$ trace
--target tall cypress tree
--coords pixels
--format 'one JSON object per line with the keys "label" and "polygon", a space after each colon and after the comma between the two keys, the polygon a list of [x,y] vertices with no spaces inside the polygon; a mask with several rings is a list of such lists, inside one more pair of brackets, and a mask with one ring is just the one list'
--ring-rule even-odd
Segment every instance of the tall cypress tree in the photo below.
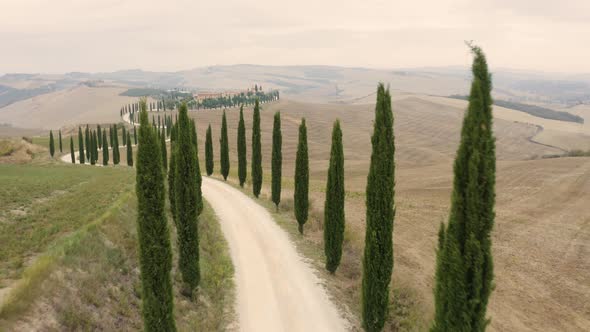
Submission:
{"label": "tall cypress tree", "polygon": [[84,135],[83,137],[82,131],[80,126],[79,128],[78,139],[79,143],[78,141],[79,147],[78,145],[79,160],[80,164],[84,164],[85,162]]}
{"label": "tall cypress tree", "polygon": [[85,154],[86,160],[90,161],[90,134],[88,124],[85,129],[85,137],[84,135],[85,148],[86,148],[84,152]]}
{"label": "tall cypress tree", "polygon": [[71,160],[74,165],[75,163],[75,154],[74,147],[73,138],[74,137],[70,136],[70,146]]}
{"label": "tall cypress tree", "polygon": [[196,125],[193,118],[191,122],[192,138],[192,142],[194,146],[195,153],[196,165],[195,177],[197,192],[196,190],[197,198],[197,215],[200,215],[203,209],[202,193],[201,189],[202,183],[202,176],[201,176],[199,159],[198,150],[198,143],[197,138]]}
{"label": "tall cypress tree", "polygon": [[49,144],[49,148],[51,157],[53,157],[55,152],[54,138],[51,130],[50,129]]}
{"label": "tall cypress tree", "polygon": [[334,273],[340,264],[342,253],[342,245],[344,236],[345,222],[345,214],[344,209],[345,197],[344,174],[344,158],[342,140],[342,132],[340,126],[340,122],[336,120],[333,127],[331,151],[326,188],[326,194],[324,212],[324,249],[326,257],[326,268],[330,273]]}
{"label": "tall cypress tree", "polygon": [[137,140],[137,137],[136,126],[134,126],[134,141],[136,146],[138,142]]}
{"label": "tall cypress tree", "polygon": [[305,119],[303,117],[299,129],[299,138],[296,159],[294,187],[294,207],[296,219],[297,219],[299,232],[303,235],[303,227],[308,218],[309,198],[308,200],[309,178],[309,167],[307,141],[307,132]]}
{"label": "tall cypress tree", "polygon": [[220,159],[221,173],[225,181],[229,173],[230,168],[229,155],[229,144],[228,139],[227,122],[225,110],[224,110],[222,118],[222,124],[220,142]]}
{"label": "tall cypress tree", "polygon": [[260,124],[260,117],[259,102],[256,98],[253,116],[252,145],[252,171],[251,169],[253,192],[254,196],[258,198],[261,190],[263,176],[262,165],[261,139]]}
{"label": "tall cypress tree", "polygon": [[197,163],[195,145],[193,141],[192,134],[193,128],[187,114],[187,107],[184,102],[180,108],[179,113],[177,147],[175,171],[175,198],[178,240],[179,250],[179,261],[178,265],[181,272],[184,283],[189,287],[191,291],[197,287],[200,281],[199,254],[197,219],[197,187],[195,184],[195,174],[197,170],[196,163]]}
{"label": "tall cypress tree", "polygon": [[176,331],[173,310],[173,291],[170,273],[172,266],[172,253],[165,211],[165,191],[159,144],[153,130],[149,124],[146,108],[145,99],[141,103],[139,142],[137,159],[136,190],[138,205],[137,227],[138,231],[141,276],[142,284],[142,311],[145,331]]}
{"label": "tall cypress tree", "polygon": [[100,149],[102,149],[102,137],[103,137],[101,128],[100,124],[97,125],[97,129],[98,147]]}
{"label": "tall cypress tree", "polygon": [[108,165],[109,157],[109,151],[107,141],[106,130],[104,130],[102,136],[103,134],[102,142],[103,140],[103,147],[102,151],[103,159],[103,165],[106,166]]}
{"label": "tall cypress tree", "polygon": [[111,148],[115,146],[112,145],[114,144],[113,127],[112,125],[110,126],[109,127],[109,136],[110,144]]}
{"label": "tall cypress tree", "polygon": [[[177,136],[172,131],[171,136],[171,151],[168,175],[168,184],[170,208],[174,223],[177,228],[178,228],[177,220],[176,215],[176,198],[175,183],[176,165],[176,161],[177,149],[175,144]],[[174,126],[171,130],[174,131]]]}
{"label": "tall cypress tree", "polygon": [[90,152],[91,150],[90,157],[90,163],[91,165],[95,165],[96,162],[94,150],[95,145],[94,136],[91,131],[90,136]]}
{"label": "tall cypress tree", "polygon": [[[115,131],[113,135],[113,136],[115,139],[115,141],[113,143],[113,164],[118,165],[121,160],[120,158],[121,154],[120,156],[121,151],[119,149],[119,136],[117,132]],[[115,129],[117,128],[115,127],[114,127]]]}
{"label": "tall cypress tree", "polygon": [[162,135],[160,135],[160,145],[162,152],[162,162],[163,168],[165,175],[168,170],[168,162],[167,149],[166,144],[165,137],[162,133]]}
{"label": "tall cypress tree", "polygon": [[126,127],[124,126],[122,126],[122,134],[123,146],[126,146],[127,145],[126,134]]}
{"label": "tall cypress tree", "polygon": [[460,144],[456,156],[454,167],[454,182],[448,226],[441,225],[437,255],[435,297],[435,318],[430,331],[484,331],[490,321],[486,318],[487,304],[492,290],[493,272],[493,264],[491,234],[495,217],[495,139],[492,132],[492,101],[491,94],[492,84],[485,55],[478,46],[469,45],[474,55],[472,70],[473,75],[468,108],[464,118]]}
{"label": "tall cypress tree", "polygon": [[116,124],[114,124],[113,127],[113,140],[114,138],[113,147],[113,163],[114,165],[118,165],[120,161],[120,153],[118,137],[119,137],[118,133],[118,129]]}
{"label": "tall cypress tree", "polygon": [[206,165],[206,172],[209,177],[213,172],[214,167],[213,152],[212,133],[211,126],[209,123],[209,125],[206,132],[205,151]]}
{"label": "tall cypress tree", "polygon": [[273,129],[272,161],[271,169],[272,177],[272,183],[271,190],[272,200],[275,204],[277,210],[281,199],[281,191],[282,169],[282,138],[281,127],[280,112],[276,112],[274,116]]}
{"label": "tall cypress tree", "polygon": [[394,200],[394,173],[395,169],[394,156],[395,148],[393,130],[393,115],[391,107],[391,97],[388,88],[387,91],[382,83],[378,85],[377,98],[372,145],[371,163],[367,180],[366,195],[366,230],[363,266],[362,299],[363,327],[369,332],[382,330],[387,317],[389,300],[389,285],[393,268],[393,223],[395,215]]}
{"label": "tall cypress tree", "polygon": [[62,138],[61,130],[59,130],[59,147],[60,153],[63,153]]}
{"label": "tall cypress tree", "polygon": [[134,163],[133,160],[133,156],[132,145],[130,142],[130,135],[128,131],[127,134],[127,142],[129,142],[127,145],[127,165],[132,167]]}
{"label": "tall cypress tree", "polygon": [[240,107],[240,116],[238,125],[237,140],[238,164],[238,174],[240,186],[243,187],[246,180],[247,174],[247,167],[246,144],[246,133],[244,120],[243,115],[243,104]]}
{"label": "tall cypress tree", "polygon": [[93,151],[95,162],[99,161],[98,160],[98,141],[97,132],[95,131],[93,131],[93,138],[94,140]]}

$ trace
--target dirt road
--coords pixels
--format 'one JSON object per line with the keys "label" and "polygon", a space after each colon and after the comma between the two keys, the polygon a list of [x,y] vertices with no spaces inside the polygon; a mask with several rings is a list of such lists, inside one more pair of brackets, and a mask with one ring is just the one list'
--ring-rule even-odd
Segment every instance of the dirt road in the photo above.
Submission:
{"label": "dirt road", "polygon": [[345,320],[341,317],[312,270],[297,253],[287,234],[275,223],[268,212],[254,201],[238,190],[222,182],[204,177],[202,187],[203,195],[218,215],[224,235],[229,244],[231,256],[235,267],[237,292],[237,308],[240,330],[261,332],[270,331],[344,331],[348,328]]}

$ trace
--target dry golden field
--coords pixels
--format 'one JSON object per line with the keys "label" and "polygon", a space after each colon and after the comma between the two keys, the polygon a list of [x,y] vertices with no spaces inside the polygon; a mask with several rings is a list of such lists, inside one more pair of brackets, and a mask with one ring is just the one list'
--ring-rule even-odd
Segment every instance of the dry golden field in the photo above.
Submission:
{"label": "dry golden field", "polygon": [[90,87],[82,85],[75,87],[37,96],[17,102],[2,108],[0,112],[0,123],[8,123],[17,128],[27,128],[56,129],[67,126],[90,123],[116,122],[120,120],[118,109],[123,105],[137,99],[118,95],[127,88],[115,87]]}
{"label": "dry golden field", "polygon": [[[493,331],[576,331],[590,329],[590,204],[590,158],[569,158],[539,159],[542,155],[557,154],[573,148],[590,145],[590,139],[581,126],[530,117],[522,118],[521,113],[498,108],[494,123],[498,158],[496,220],[493,249],[495,258],[496,287],[489,308]],[[395,256],[394,285],[410,289],[426,321],[432,313],[432,294],[436,236],[439,224],[447,219],[452,183],[452,165],[459,138],[465,102],[441,98],[407,94],[393,97],[396,143],[396,199],[397,211],[394,234]],[[364,194],[371,150],[370,139],[374,114],[372,105],[312,104],[283,100],[276,103],[262,105],[261,117],[265,191],[270,183],[270,169],[272,118],[274,112],[281,111],[283,139],[283,202],[291,199],[298,124],[302,116],[307,119],[309,144],[312,206],[311,219],[306,226],[306,236],[321,243],[321,216],[333,120],[340,118],[343,127],[347,194],[346,207],[347,226],[344,258],[338,274],[341,289],[354,298],[359,289],[364,233]],[[219,172],[219,136],[221,120],[221,109],[189,113],[197,120],[201,163],[204,159],[204,138],[207,125],[212,124],[215,156],[215,173]],[[231,175],[235,177],[237,167],[236,142],[238,111],[230,108],[227,112],[229,128]],[[558,134],[549,136],[540,145],[537,141],[539,126],[550,128]],[[246,108],[245,113],[248,146],[250,150],[252,108]]]}

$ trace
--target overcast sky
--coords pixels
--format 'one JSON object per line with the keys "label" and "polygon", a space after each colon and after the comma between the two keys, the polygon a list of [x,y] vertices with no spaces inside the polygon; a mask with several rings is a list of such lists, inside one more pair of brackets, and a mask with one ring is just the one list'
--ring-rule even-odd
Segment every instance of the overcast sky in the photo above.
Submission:
{"label": "overcast sky", "polygon": [[0,73],[15,72],[36,72],[57,73],[73,71],[110,71],[134,68],[162,71],[180,70],[212,65],[245,63],[273,65],[293,65],[316,64],[385,68],[462,65],[469,65],[470,57],[463,40],[475,40],[487,53],[491,66],[561,72],[590,72],[590,0],[299,0],[284,1],[270,0],[173,0],[0,0]]}

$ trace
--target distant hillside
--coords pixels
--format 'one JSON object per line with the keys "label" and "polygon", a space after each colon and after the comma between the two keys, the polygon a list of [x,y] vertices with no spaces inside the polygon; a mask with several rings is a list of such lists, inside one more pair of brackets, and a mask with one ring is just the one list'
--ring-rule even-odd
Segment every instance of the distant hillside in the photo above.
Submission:
{"label": "distant hillside", "polygon": [[52,85],[44,86],[39,88],[27,89],[16,89],[11,87],[0,85],[0,108],[11,104],[15,102],[37,96],[38,95],[51,92],[56,90],[56,87]]}
{"label": "distant hillside", "polygon": [[[584,123],[584,119],[582,117],[569,113],[565,112],[557,111],[544,107],[502,100],[498,99],[494,99],[494,105],[515,110],[521,111],[537,117],[554,120],[571,122],[580,123]],[[448,98],[466,100],[469,98],[464,95],[452,95]]]}
{"label": "distant hillside", "polygon": [[[320,65],[296,66],[275,66],[241,64],[237,65],[211,66],[173,72],[155,72],[136,69],[102,73],[89,73],[73,72],[59,75],[37,74],[7,74],[0,77],[0,86],[17,89],[2,97],[10,102],[24,99],[44,91],[34,89],[52,89],[56,91],[66,88],[70,88],[85,82],[103,82],[107,85],[116,85],[136,89],[175,89],[199,91],[238,89],[255,84],[261,85],[265,89],[278,89],[283,97],[305,101],[322,102],[355,103],[368,102],[361,97],[374,93],[377,82],[389,84],[394,94],[401,92],[436,95],[464,95],[468,93],[471,74],[468,67],[440,67],[397,69],[379,69],[340,67]],[[494,97],[500,100],[509,100],[521,103],[558,103],[564,105],[576,105],[582,103],[590,103],[590,75],[570,75],[501,69],[493,70],[494,84]],[[0,108],[8,102],[0,101]]]}

